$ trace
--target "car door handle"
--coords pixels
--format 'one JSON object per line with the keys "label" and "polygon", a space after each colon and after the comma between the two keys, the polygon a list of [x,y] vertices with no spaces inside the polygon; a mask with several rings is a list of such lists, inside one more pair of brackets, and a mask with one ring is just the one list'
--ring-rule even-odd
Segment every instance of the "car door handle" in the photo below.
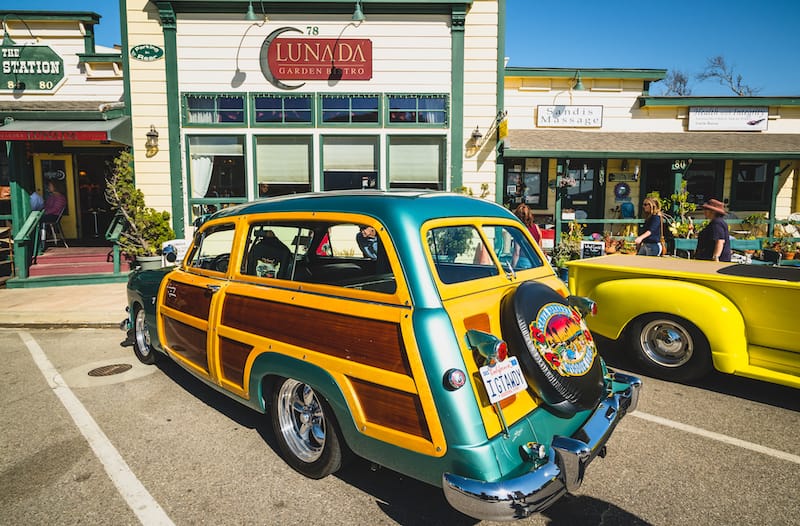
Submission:
{"label": "car door handle", "polygon": [[206,288],[209,293],[214,294],[220,290],[220,286],[218,285],[213,285],[209,284],[205,286],[207,287]]}

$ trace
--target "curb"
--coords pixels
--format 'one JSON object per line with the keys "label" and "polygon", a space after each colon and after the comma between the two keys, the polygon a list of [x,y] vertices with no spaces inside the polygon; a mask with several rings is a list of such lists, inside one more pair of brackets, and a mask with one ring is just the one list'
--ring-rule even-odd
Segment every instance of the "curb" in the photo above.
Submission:
{"label": "curb", "polygon": [[54,322],[50,323],[46,322],[0,322],[0,329],[38,329],[36,330],[51,329],[80,328],[105,329],[115,329],[120,330],[120,322]]}

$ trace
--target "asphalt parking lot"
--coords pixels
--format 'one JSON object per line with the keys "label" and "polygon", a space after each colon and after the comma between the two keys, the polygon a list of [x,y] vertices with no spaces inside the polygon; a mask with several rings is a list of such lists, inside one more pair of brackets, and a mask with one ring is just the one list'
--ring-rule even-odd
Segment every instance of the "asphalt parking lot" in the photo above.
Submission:
{"label": "asphalt parking lot", "polygon": [[[129,348],[120,346],[123,334],[115,329],[0,329],[1,426],[0,438],[0,515],[4,524],[331,524],[471,525],[480,523],[449,508],[440,490],[358,459],[334,476],[314,482],[296,473],[279,458],[266,418],[235,403],[168,362],[155,368],[138,364]],[[623,420],[609,443],[609,455],[592,463],[581,490],[560,500],[546,512],[518,522],[525,525],[674,524],[800,524],[797,493],[800,486],[800,398],[798,390],[716,374],[697,385],[674,384],[646,378],[638,412]],[[612,364],[624,369],[628,365],[611,353],[613,342],[601,342],[601,349]]]}

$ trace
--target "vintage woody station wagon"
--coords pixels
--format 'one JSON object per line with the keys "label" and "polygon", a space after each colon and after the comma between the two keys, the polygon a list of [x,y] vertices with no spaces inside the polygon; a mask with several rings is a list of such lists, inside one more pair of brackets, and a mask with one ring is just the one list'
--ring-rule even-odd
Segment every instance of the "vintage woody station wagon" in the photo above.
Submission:
{"label": "vintage woody station wagon", "polygon": [[[422,192],[388,193],[366,191],[286,196],[220,210],[201,226],[181,266],[133,273],[128,283],[129,313],[138,359],[149,364],[166,355],[207,383],[269,417],[282,455],[295,470],[317,479],[336,471],[351,453],[442,488],[451,506],[476,518],[514,519],[542,510],[566,492],[580,487],[588,462],[605,454],[605,443],[621,418],[637,406],[639,379],[607,370],[581,315],[595,308],[587,298],[571,297],[525,229],[508,210],[487,201],[448,193]],[[362,253],[356,240],[363,226],[373,226],[377,234],[375,254]]]}

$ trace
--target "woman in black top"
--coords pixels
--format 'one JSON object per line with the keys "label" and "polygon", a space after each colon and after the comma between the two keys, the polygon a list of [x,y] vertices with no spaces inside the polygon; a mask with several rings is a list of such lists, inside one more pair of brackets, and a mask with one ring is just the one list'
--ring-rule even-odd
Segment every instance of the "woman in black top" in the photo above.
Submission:
{"label": "woman in black top", "polygon": [[702,205],[706,219],[710,221],[707,226],[700,231],[698,235],[698,242],[695,257],[696,259],[729,262],[731,261],[731,250],[729,230],[727,224],[723,218],[726,214],[725,208],[723,203],[715,199],[711,199]]}
{"label": "woman in black top", "polygon": [[660,205],[657,199],[650,197],[646,197],[643,202],[643,207],[645,222],[640,234],[634,241],[638,247],[637,255],[654,256],[660,256],[663,252],[664,247],[661,246],[662,226],[662,218],[660,212]]}

